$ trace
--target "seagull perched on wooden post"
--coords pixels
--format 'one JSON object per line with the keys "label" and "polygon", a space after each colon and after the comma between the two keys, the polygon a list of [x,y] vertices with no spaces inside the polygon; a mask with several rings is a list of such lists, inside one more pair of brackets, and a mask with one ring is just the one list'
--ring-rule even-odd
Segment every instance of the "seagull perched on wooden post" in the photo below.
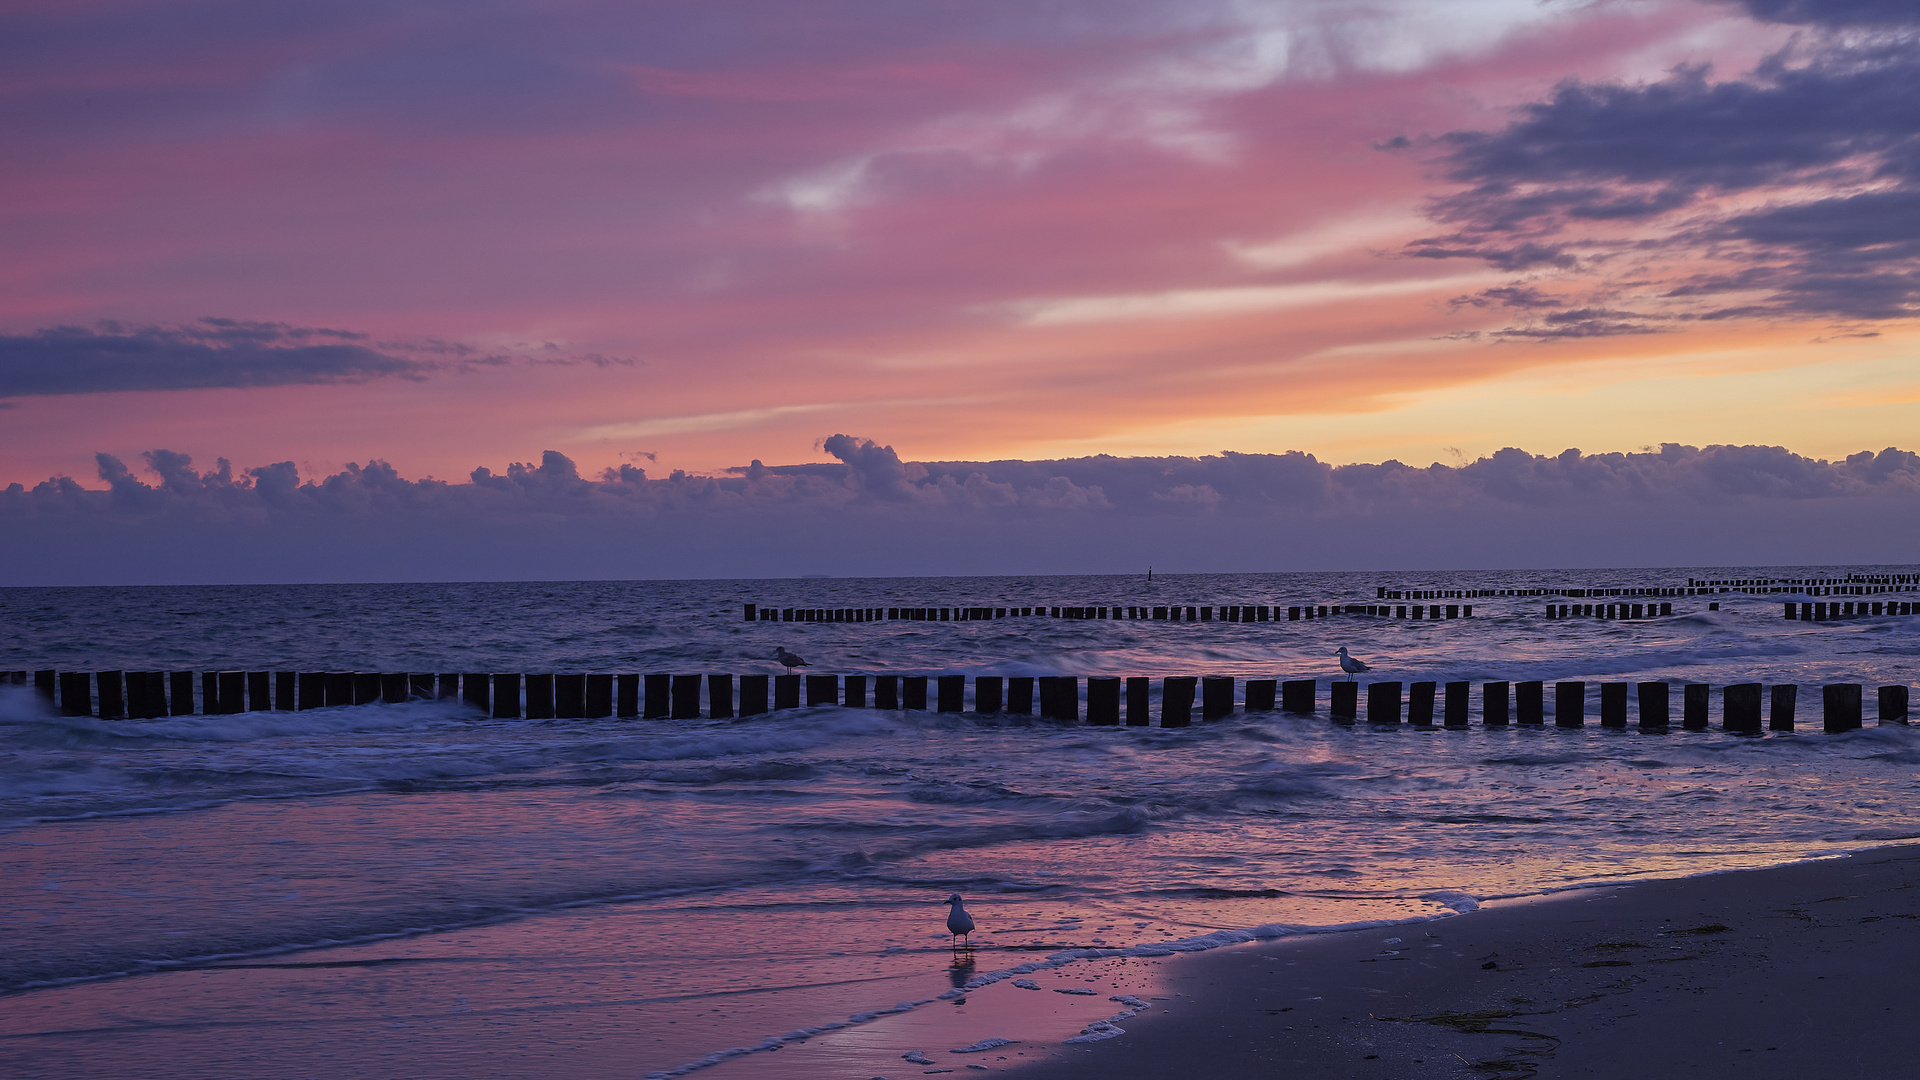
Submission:
{"label": "seagull perched on wooden post", "polygon": [[783,647],[777,647],[773,657],[789,671],[797,667],[810,666],[802,657],[788,651]]}
{"label": "seagull perched on wooden post", "polygon": [[964,908],[960,894],[954,893],[949,896],[945,902],[951,909],[946,924],[950,934],[959,939],[953,947],[957,950],[963,947],[970,948],[970,943],[965,939],[975,927],[975,921]]}
{"label": "seagull perched on wooden post", "polygon": [[1338,657],[1340,667],[1349,677],[1348,681],[1352,681],[1352,675],[1370,670],[1370,665],[1350,656],[1346,647],[1342,646],[1334,655]]}

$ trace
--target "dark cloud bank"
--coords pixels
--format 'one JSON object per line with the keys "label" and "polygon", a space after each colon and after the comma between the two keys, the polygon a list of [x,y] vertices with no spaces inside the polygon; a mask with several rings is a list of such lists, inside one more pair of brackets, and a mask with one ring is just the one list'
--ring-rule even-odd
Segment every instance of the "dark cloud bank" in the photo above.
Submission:
{"label": "dark cloud bank", "polygon": [[1333,467],[1307,454],[977,462],[903,462],[889,447],[839,434],[825,441],[837,463],[768,467],[757,462],[719,475],[650,477],[630,465],[586,478],[559,452],[497,474],[480,467],[466,481],[408,480],[379,460],[304,482],[291,462],[238,470],[224,460],[203,471],[180,453],[151,451],[138,472],[111,455],[99,455],[100,488],[62,477],[0,493],[0,583],[45,584],[373,580],[443,580],[1135,572],[1150,563],[1167,572],[1318,569],[1676,565],[1909,561],[1920,518],[1920,455],[1894,449],[1823,462],[1769,446],[1664,447],[1646,453],[1538,456],[1510,448],[1459,467],[1372,464]]}
{"label": "dark cloud bank", "polygon": [[1447,231],[1412,243],[1405,253],[1426,258],[1475,258],[1520,275],[1510,286],[1459,299],[1461,303],[1514,310],[1517,322],[1493,336],[1531,341],[1658,332],[1691,322],[1754,318],[1810,318],[1862,325],[1920,314],[1920,3],[1886,0],[1747,0],[1739,6],[1758,19],[1804,26],[1792,45],[1744,75],[1725,79],[1706,67],[1683,67],[1649,84],[1563,82],[1548,99],[1528,105],[1501,131],[1456,131],[1437,138],[1440,174],[1458,187],[1434,200],[1429,215]]}

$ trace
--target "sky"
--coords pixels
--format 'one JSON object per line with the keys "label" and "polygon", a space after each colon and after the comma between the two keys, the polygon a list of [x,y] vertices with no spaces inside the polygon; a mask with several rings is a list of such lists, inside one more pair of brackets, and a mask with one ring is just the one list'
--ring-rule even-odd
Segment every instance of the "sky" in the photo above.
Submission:
{"label": "sky", "polygon": [[[249,2],[14,0],[0,19],[0,583],[1128,570],[1148,559],[1205,570],[1894,559],[1920,518],[1920,364],[1920,9],[1910,0],[922,0]],[[1883,528],[1835,535],[1835,516]]]}

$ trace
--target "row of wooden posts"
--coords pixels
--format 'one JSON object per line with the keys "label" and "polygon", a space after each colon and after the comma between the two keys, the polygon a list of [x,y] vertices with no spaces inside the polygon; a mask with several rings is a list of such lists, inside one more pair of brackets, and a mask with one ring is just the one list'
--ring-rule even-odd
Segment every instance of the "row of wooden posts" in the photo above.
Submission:
{"label": "row of wooden posts", "polygon": [[1914,602],[1836,602],[1788,602],[1784,604],[1784,618],[1788,620],[1809,621],[1824,621],[1843,618],[1916,615]]}
{"label": "row of wooden posts", "polygon": [[[895,709],[1011,714],[1077,723],[1083,701],[1080,678],[975,676],[970,711],[965,676],[749,675],[734,675],[285,672],[207,672],[199,674],[201,713],[213,714],[303,709],[422,699],[459,700],[493,718],[561,719],[622,718],[733,718],[807,706],[869,707]],[[195,672],[36,672],[1,672],[7,682],[32,685],[64,715],[140,719],[195,713]],[[1223,719],[1237,709],[1313,714],[1319,706],[1316,680],[1245,680],[1243,698],[1233,676],[1163,677],[1159,699],[1160,727],[1189,726],[1198,703],[1201,720]],[[1331,682],[1329,712],[1333,720],[1430,726],[1470,727],[1471,682],[1367,683],[1363,718],[1357,682]],[[1577,728],[1587,721],[1588,683],[1526,681],[1481,683],[1481,723],[1488,727],[1546,724],[1547,685],[1552,685],[1553,724]],[[1741,732],[1760,732],[1764,699],[1768,730],[1793,731],[1798,685],[1746,683],[1721,687],[1723,728]],[[1087,724],[1150,726],[1153,720],[1152,680],[1146,677],[1090,677],[1084,680]],[[1671,682],[1599,682],[1599,723],[1609,727],[1627,727],[1629,692],[1637,699],[1639,728],[1671,727]],[[1862,685],[1832,684],[1820,687],[1825,731],[1844,731],[1862,726]],[[1681,685],[1681,727],[1697,731],[1710,727],[1711,689],[1707,683]],[[1878,718],[1884,722],[1906,722],[1910,688],[1896,685],[1878,687]]]}
{"label": "row of wooden posts", "polygon": [[1351,614],[1419,620],[1473,618],[1473,605],[1301,605],[1288,607],[1251,605],[994,607],[930,608],[774,608],[743,604],[744,622],[803,622],[860,623],[899,620],[945,622],[1037,617],[1073,620],[1150,620],[1184,622],[1269,622],[1282,620],[1297,621]]}

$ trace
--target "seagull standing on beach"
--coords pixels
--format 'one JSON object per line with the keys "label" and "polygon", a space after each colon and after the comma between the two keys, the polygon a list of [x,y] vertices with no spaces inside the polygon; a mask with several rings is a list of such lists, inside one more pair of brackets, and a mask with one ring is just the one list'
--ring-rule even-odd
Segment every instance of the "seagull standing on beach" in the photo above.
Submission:
{"label": "seagull standing on beach", "polygon": [[1352,675],[1370,670],[1370,665],[1350,656],[1346,647],[1342,646],[1334,655],[1338,657],[1340,667],[1349,677],[1348,681],[1352,681]]}
{"label": "seagull standing on beach", "polygon": [[773,657],[789,671],[797,667],[810,666],[802,657],[788,651],[783,647],[777,647]]}
{"label": "seagull standing on beach", "polygon": [[964,908],[960,894],[954,893],[949,896],[945,902],[951,909],[946,924],[950,934],[962,940],[954,944],[956,949],[965,946],[970,948],[970,944],[965,939],[976,926],[972,917]]}

